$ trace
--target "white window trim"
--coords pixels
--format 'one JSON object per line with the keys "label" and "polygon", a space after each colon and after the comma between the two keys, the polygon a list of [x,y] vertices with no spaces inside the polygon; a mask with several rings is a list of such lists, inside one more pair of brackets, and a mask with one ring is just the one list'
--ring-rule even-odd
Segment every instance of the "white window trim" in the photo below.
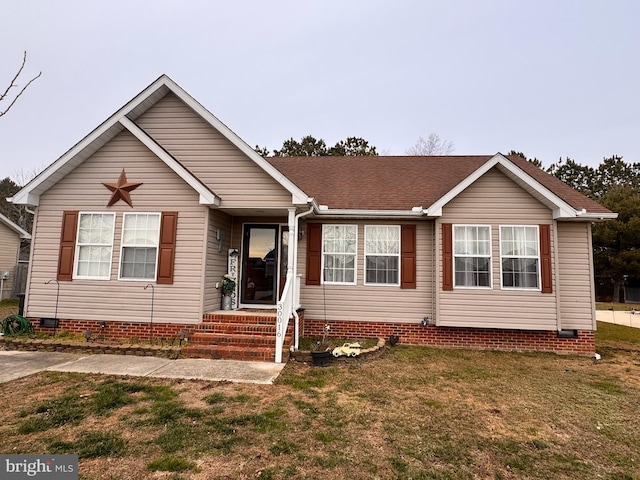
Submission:
{"label": "white window trim", "polygon": [[[365,225],[364,230],[363,264],[363,279],[364,285],[379,287],[387,287],[400,286],[401,274],[401,225],[373,225]],[[368,256],[385,256],[383,257],[397,256],[398,260],[398,283],[371,283],[367,282],[367,263],[366,261]],[[398,235],[398,244],[399,246],[397,254],[367,254],[367,229],[370,228],[381,227],[396,228]]]}
{"label": "white window trim", "polygon": [[[452,263],[453,285],[454,289],[490,290],[493,290],[493,237],[492,226],[487,224],[452,224]],[[455,231],[456,227],[477,227],[488,228],[489,232],[489,255],[475,255],[455,254]],[[463,258],[469,258],[488,257],[489,261],[489,286],[480,286],[456,285],[456,257]]]}
{"label": "white window trim", "polygon": [[[502,290],[513,291],[535,291],[539,292],[542,290],[541,281],[541,269],[540,246],[540,240],[539,225],[518,225],[506,224],[504,225],[499,225],[499,235],[500,257],[499,261],[500,265],[500,284]],[[535,228],[536,232],[537,251],[538,251],[537,256],[509,256],[506,258],[536,258],[538,262],[537,275],[537,288],[529,287],[504,287],[503,266],[503,258],[502,227],[529,228]]]}
{"label": "white window trim", "polygon": [[[162,216],[161,212],[125,212],[122,217],[120,248],[118,266],[118,281],[127,281],[140,282],[144,281],[149,282],[156,282],[157,278],[160,241],[160,235]],[[129,215],[154,215],[159,218],[158,227],[158,234],[156,242],[156,253],[154,275],[153,279],[149,278],[122,278],[122,266],[123,252],[124,248],[137,247],[133,245],[124,246],[125,217]],[[136,246],[139,247],[144,248],[144,246]]]}
{"label": "white window trim", "polygon": [[[358,240],[359,228],[358,224],[322,224],[321,240],[322,244],[321,253],[321,284],[332,285],[357,285],[358,257]],[[355,227],[355,231],[356,235],[355,239],[356,247],[356,252],[352,254],[341,254],[344,255],[353,255],[354,259],[354,282],[341,282],[325,281],[324,277],[325,269],[324,233],[325,227],[337,227]],[[336,253],[327,253],[330,255],[334,255]]]}
{"label": "white window trim", "polygon": [[[112,267],[115,231],[115,222],[116,216],[115,212],[85,211],[78,212],[78,223],[76,233],[73,274],[72,279],[76,280],[110,280]],[[111,252],[109,262],[110,267],[108,276],[88,276],[78,275],[79,260],[80,246],[90,246],[88,245],[111,246]],[[81,220],[82,215],[95,215],[112,216],[112,236],[110,245],[104,244],[80,244],[79,240],[79,236]]]}

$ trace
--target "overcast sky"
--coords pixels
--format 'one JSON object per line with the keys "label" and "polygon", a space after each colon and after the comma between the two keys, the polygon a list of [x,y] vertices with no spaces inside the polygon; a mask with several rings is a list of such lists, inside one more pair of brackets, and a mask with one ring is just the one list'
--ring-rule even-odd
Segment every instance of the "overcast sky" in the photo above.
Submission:
{"label": "overcast sky", "polygon": [[168,75],[249,144],[279,149],[284,139],[310,134],[331,144],[350,136],[362,136],[384,154],[403,155],[419,138],[434,132],[455,144],[455,154],[491,154],[516,149],[541,160],[545,166],[567,156],[583,164],[598,165],[603,157],[618,154],[630,162],[640,162],[640,2],[635,0],[441,0],[335,0],[170,1],[4,0],[0,20],[0,90],[4,90],[28,50],[28,63],[21,82],[42,71],[42,75],[25,93],[8,114],[0,118],[0,177],[41,169],[50,164],[163,73]]}

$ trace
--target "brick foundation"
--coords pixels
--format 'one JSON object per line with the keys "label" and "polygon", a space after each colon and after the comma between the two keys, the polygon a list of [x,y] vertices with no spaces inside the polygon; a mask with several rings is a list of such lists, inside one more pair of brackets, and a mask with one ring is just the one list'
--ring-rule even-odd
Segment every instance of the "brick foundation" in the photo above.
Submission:
{"label": "brick foundation", "polygon": [[[105,339],[118,340],[126,340],[135,342],[136,340],[147,341],[150,339],[151,327],[149,322],[132,322],[106,321],[103,329],[99,322],[94,320],[76,320],[60,319],[58,327],[56,331],[64,330],[70,333],[82,333],[88,330],[92,331],[94,337],[100,335]],[[185,330],[189,336],[196,329],[197,325],[189,324],[177,324],[157,323],[153,322],[153,337],[154,341],[163,340],[169,340],[178,338],[180,330]],[[29,318],[37,333],[48,333],[53,334],[54,328],[40,327],[40,318]]]}
{"label": "brick foundation", "polygon": [[[431,325],[424,327],[420,324],[337,321],[330,321],[330,336],[340,338],[387,338],[391,335],[400,336],[400,344],[430,346],[448,348],[459,348],[530,352],[536,351],[583,355],[593,355],[595,351],[595,331],[578,330],[578,338],[558,338],[556,331],[537,331],[475,328],[438,327]],[[305,337],[321,337],[324,321],[306,318],[300,322],[300,336]]]}

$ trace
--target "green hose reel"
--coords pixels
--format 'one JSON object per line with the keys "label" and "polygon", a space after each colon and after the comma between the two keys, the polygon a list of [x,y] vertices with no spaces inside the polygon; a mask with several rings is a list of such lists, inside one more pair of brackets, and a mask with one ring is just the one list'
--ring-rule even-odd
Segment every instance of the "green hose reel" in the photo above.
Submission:
{"label": "green hose reel", "polygon": [[31,323],[25,318],[17,314],[13,314],[1,321],[2,331],[4,335],[11,335],[21,333],[33,333],[34,329]]}

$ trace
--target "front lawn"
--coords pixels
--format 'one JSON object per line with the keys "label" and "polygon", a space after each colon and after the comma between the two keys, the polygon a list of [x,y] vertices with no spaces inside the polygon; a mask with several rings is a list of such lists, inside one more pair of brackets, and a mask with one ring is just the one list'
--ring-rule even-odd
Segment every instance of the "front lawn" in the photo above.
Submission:
{"label": "front lawn", "polygon": [[339,364],[325,368],[289,363],[275,386],[111,377],[47,372],[0,385],[4,405],[0,433],[0,453],[79,453],[81,479],[298,479],[317,478],[382,479],[640,479],[640,349],[606,348],[602,360],[546,354],[519,354],[398,346],[378,359]]}

